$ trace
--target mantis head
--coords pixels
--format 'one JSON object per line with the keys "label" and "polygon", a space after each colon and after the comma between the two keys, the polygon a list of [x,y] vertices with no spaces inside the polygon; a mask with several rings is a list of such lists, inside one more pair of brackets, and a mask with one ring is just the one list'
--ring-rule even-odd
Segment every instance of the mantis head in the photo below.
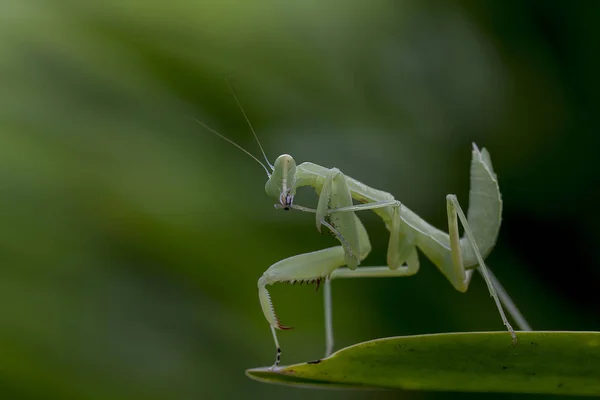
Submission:
{"label": "mantis head", "polygon": [[296,163],[292,156],[284,153],[277,158],[273,166],[273,170],[265,186],[265,190],[268,195],[275,198],[278,198],[279,202],[284,209],[288,210],[292,204],[296,189]]}

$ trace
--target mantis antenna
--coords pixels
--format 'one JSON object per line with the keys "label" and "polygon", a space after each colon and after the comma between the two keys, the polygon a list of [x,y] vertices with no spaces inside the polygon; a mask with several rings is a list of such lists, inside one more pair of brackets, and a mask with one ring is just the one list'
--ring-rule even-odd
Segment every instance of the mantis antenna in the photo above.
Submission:
{"label": "mantis antenna", "polygon": [[234,90],[228,79],[226,79],[227,85],[242,113],[254,136],[255,140],[256,140],[263,155],[267,164],[271,168],[272,172],[274,169],[273,165],[269,161],[263,148],[251,123]]}
{"label": "mantis antenna", "polygon": [[271,173],[265,165],[257,158],[248,151],[230,139],[220,133],[195,117],[190,117],[195,121],[209,131],[213,133],[222,139],[228,142],[236,147],[248,155],[262,166],[270,179]]}

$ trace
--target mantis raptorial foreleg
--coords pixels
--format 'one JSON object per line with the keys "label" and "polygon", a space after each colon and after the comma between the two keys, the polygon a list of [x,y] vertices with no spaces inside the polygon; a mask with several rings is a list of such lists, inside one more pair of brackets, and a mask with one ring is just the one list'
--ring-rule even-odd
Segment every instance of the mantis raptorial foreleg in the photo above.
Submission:
{"label": "mantis raptorial foreleg", "polygon": [[[291,257],[280,261],[269,268],[258,281],[259,298],[262,310],[271,327],[272,333],[276,348],[276,360],[274,366],[279,365],[281,354],[281,348],[279,345],[275,328],[282,330],[292,329],[281,324],[276,314],[266,286],[278,282],[284,282],[293,284],[297,283],[315,283],[319,284],[323,279],[327,278],[332,270],[344,265],[344,250],[342,246],[337,246]],[[289,279],[290,275],[295,278]]]}
{"label": "mantis raptorial foreleg", "polygon": [[[320,284],[324,279],[327,286],[325,293],[326,313],[331,310],[330,299],[327,295],[330,291],[328,279],[332,272],[344,265],[355,268],[367,256],[371,249],[371,245],[365,228],[362,223],[354,213],[348,212],[336,212],[331,208],[346,207],[352,204],[351,192],[343,175],[339,170],[333,169],[327,173],[323,183],[318,208],[314,210],[303,207],[291,207],[303,211],[315,212],[318,230],[322,224],[329,228],[342,245],[310,253],[302,254],[285,259],[271,266],[259,280],[258,284],[261,307],[271,327],[277,351],[275,366],[279,365],[281,350],[274,328],[285,330],[289,328],[281,324],[275,313],[266,285],[277,283],[315,283]],[[332,332],[330,326],[326,332]],[[329,313],[328,321],[332,321]]]}
{"label": "mantis raptorial foreleg", "polygon": [[[345,176],[337,168],[333,168],[327,171],[319,196],[319,199],[316,212],[316,225],[318,230],[321,231],[321,226],[328,223],[335,227],[342,239],[338,238],[346,250],[345,255],[345,265],[351,269],[356,269],[361,260],[369,253],[371,248],[366,231],[359,220],[353,213],[343,212],[336,212],[331,209],[347,207],[352,205],[352,194],[348,186]],[[360,224],[363,229],[358,229]]]}

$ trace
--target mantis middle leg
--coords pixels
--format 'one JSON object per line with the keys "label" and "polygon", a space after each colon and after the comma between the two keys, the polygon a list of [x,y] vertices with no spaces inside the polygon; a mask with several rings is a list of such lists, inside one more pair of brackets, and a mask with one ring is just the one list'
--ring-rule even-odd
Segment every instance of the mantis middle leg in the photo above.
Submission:
{"label": "mantis middle leg", "polygon": [[417,273],[420,267],[418,255],[414,248],[406,261],[406,265],[396,269],[391,269],[387,266],[377,267],[363,267],[356,270],[352,270],[348,268],[339,268],[333,271],[329,277],[325,279],[323,291],[324,297],[325,333],[326,345],[325,358],[332,354],[334,344],[333,323],[332,319],[331,280],[335,279],[350,278],[374,278],[405,277],[413,275]]}

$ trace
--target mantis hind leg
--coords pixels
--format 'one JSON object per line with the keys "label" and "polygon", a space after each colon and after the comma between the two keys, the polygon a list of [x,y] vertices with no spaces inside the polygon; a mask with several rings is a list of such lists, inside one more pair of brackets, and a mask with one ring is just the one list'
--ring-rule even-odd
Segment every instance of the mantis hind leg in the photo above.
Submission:
{"label": "mantis hind leg", "polygon": [[[440,269],[448,278],[458,291],[463,292],[467,290],[470,280],[472,276],[473,270],[466,270],[463,258],[463,249],[458,231],[458,219],[464,227],[465,236],[476,259],[479,265],[478,269],[485,281],[487,285],[490,295],[494,300],[503,322],[510,334],[514,344],[518,340],[512,327],[508,321],[501,303],[501,297],[509,312],[522,330],[532,330],[529,326],[508,295],[503,289],[497,280],[486,266],[466,216],[462,210],[455,195],[447,195],[447,206],[451,255],[452,260],[451,265],[444,263],[437,265]],[[501,295],[499,298],[497,287]]]}
{"label": "mantis hind leg", "polygon": [[[521,330],[531,330],[531,328],[500,283],[486,265],[483,260],[494,247],[501,224],[502,202],[497,179],[493,169],[491,158],[486,149],[480,150],[473,144],[470,178],[469,209],[466,217],[463,212],[456,197],[452,195],[447,195],[447,206],[451,255],[451,261],[447,258],[437,265],[459,291],[466,291],[473,274],[473,269],[466,270],[467,267],[480,265],[478,270],[484,279],[501,315],[503,322],[515,340],[514,332],[506,319],[501,303],[502,302]],[[459,239],[457,216],[464,228],[464,237]]]}

